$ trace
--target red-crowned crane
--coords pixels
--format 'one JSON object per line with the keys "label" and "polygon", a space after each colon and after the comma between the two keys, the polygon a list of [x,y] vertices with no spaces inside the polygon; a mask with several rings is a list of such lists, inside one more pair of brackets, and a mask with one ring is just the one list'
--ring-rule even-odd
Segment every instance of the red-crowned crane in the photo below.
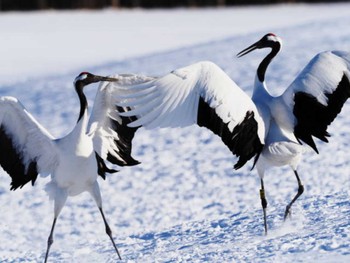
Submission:
{"label": "red-crowned crane", "polygon": [[47,261],[53,238],[54,230],[57,219],[66,201],[68,196],[74,196],[86,191],[90,193],[97,205],[104,221],[106,231],[119,258],[120,254],[112,237],[112,233],[104,215],[100,191],[97,180],[98,174],[105,179],[105,173],[113,173],[118,171],[109,169],[105,163],[106,160],[120,166],[135,165],[139,162],[131,157],[131,141],[136,130],[125,125],[128,120],[119,116],[112,99],[113,91],[107,86],[107,82],[102,82],[96,96],[91,116],[88,120],[88,103],[83,91],[84,87],[88,84],[103,81],[114,81],[118,79],[98,76],[83,71],[73,82],[80,101],[80,112],[77,123],[71,132],[63,138],[55,139],[46,129],[41,126],[15,97],[0,97],[0,165],[12,177],[11,190],[15,190],[22,187],[30,181],[33,185],[38,174],[45,175],[51,174],[51,180],[48,184],[46,189],[54,202],[54,218],[47,244],[45,263]]}
{"label": "red-crowned crane", "polygon": [[242,167],[248,160],[255,156],[254,162],[261,180],[260,196],[263,209],[265,234],[267,234],[266,210],[267,204],[264,187],[264,174],[266,169],[272,166],[280,166],[289,165],[293,170],[298,182],[298,192],[285,209],[284,219],[290,214],[292,204],[303,193],[304,189],[297,171],[297,166],[304,151],[303,142],[309,145],[318,153],[313,136],[327,143],[327,127],[335,118],[350,95],[350,53],[339,51],[322,52],[314,57],[300,74],[281,96],[275,97],[268,92],[265,83],[265,72],[270,62],[281,49],[281,40],[276,35],[269,33],[260,40],[237,55],[242,56],[256,49],[271,48],[271,52],[263,59],[258,68],[252,98],[250,98],[216,65],[210,62],[201,62],[175,70],[163,77],[142,83],[123,85],[116,82],[108,84],[115,86],[120,89],[118,97],[120,107],[129,107],[129,111],[120,114],[125,117],[133,117],[138,119],[130,123],[128,127],[138,127],[142,126],[146,128],[185,126],[193,124],[206,127],[221,137],[222,141],[238,158],[235,169]]}

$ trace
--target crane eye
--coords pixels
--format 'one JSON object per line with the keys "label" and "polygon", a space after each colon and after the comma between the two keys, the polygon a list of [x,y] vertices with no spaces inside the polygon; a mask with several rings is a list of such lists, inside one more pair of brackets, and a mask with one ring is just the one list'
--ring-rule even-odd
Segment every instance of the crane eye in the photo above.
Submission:
{"label": "crane eye", "polygon": [[265,36],[267,36],[267,40],[270,41],[277,42],[281,42],[280,38],[276,35],[271,33],[270,33]]}
{"label": "crane eye", "polygon": [[76,78],[75,77],[74,84],[78,81],[82,81],[86,79],[87,78],[89,73],[85,72],[80,73]]}

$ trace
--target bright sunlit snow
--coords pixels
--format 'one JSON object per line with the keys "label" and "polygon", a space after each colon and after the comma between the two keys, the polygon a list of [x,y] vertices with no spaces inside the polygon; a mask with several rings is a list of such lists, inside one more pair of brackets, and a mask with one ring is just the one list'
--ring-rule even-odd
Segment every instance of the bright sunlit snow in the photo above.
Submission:
{"label": "bright sunlit snow", "polygon": [[196,43],[203,43],[240,34],[244,35],[252,31],[277,29],[282,27],[316,22],[335,17],[343,17],[349,14],[348,5],[319,5],[315,6],[303,5],[272,6],[243,8],[193,9],[158,10],[150,11],[139,9],[134,10],[72,11],[57,12],[53,11],[21,13],[1,13],[0,18],[0,28],[1,42],[0,55],[1,59],[0,70],[0,83],[11,83],[33,77],[39,77],[49,74],[69,73],[73,70],[94,66],[100,66],[108,62],[112,63],[117,60],[183,47]]}
{"label": "bright sunlit snow", "polygon": [[[329,129],[332,136],[329,144],[317,142],[321,154],[306,153],[298,170],[305,187],[305,192],[293,207],[291,220],[283,222],[284,208],[297,191],[297,183],[292,172],[288,167],[272,169],[266,174],[265,183],[268,205],[269,236],[264,236],[262,212],[259,196],[260,181],[255,170],[250,171],[252,162],[236,172],[232,169],[235,159],[217,136],[205,129],[194,126],[185,129],[139,130],[135,138],[134,155],[143,164],[130,168],[122,168],[119,173],[107,176],[106,181],[100,180],[105,213],[112,229],[124,262],[350,262],[350,160],[348,148],[350,140],[350,107],[348,103]],[[222,67],[244,91],[251,95],[255,71],[266,51],[260,51],[239,59],[234,56],[241,50],[261,38],[265,33],[274,32],[284,40],[283,50],[267,70],[267,83],[274,94],[279,94],[291,83],[297,74],[316,53],[327,50],[350,50],[350,4],[328,5],[288,5],[223,9],[127,10],[107,10],[103,11],[7,13],[0,14],[0,96],[16,96],[27,108],[55,137],[63,136],[73,128],[79,113],[78,101],[72,82],[82,70],[104,75],[133,72],[156,76],[201,60],[210,60]],[[35,187],[27,185],[22,189],[10,193],[10,177],[1,170],[0,199],[0,262],[42,262],[53,217],[53,205],[43,189],[48,178],[38,178]],[[58,220],[49,262],[117,262],[117,256],[107,236],[98,210],[88,193],[69,199]],[[92,107],[97,85],[93,85],[85,89]]]}

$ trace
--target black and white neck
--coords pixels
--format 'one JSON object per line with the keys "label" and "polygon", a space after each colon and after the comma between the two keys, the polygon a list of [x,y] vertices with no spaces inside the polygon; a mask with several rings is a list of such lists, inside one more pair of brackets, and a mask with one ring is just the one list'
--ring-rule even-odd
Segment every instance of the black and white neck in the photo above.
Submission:
{"label": "black and white neck", "polygon": [[272,60],[278,53],[281,49],[282,43],[281,39],[272,33],[269,33],[264,36],[258,41],[247,48],[238,53],[236,56],[241,57],[253,51],[253,50],[267,48],[271,48],[270,52],[262,61],[259,65],[257,71],[252,99],[256,102],[261,101],[268,102],[271,97],[271,95],[267,89],[265,83],[265,76],[267,68]]}
{"label": "black and white neck", "polygon": [[265,80],[265,76],[267,68],[274,57],[277,55],[281,48],[281,43],[278,41],[274,42],[271,42],[271,51],[262,61],[259,65],[257,71],[257,75],[260,82],[264,82]]}
{"label": "black and white neck", "polygon": [[75,78],[74,83],[75,89],[78,95],[80,102],[80,113],[77,122],[79,122],[82,118],[86,112],[88,107],[88,103],[85,95],[83,91],[84,87],[92,83],[94,83],[102,81],[118,81],[118,79],[107,77],[100,76],[92,74],[88,72],[82,72]]}
{"label": "black and white neck", "polygon": [[80,111],[79,116],[77,122],[78,123],[82,118],[86,112],[88,107],[88,104],[87,99],[83,91],[84,87],[87,85],[80,81],[78,81],[74,83],[75,85],[75,89],[78,95],[80,103]]}
{"label": "black and white neck", "polygon": [[236,55],[239,57],[241,57],[257,49],[270,48],[272,49],[270,53],[263,59],[259,66],[257,70],[257,74],[258,80],[262,83],[264,82],[265,78],[265,74],[268,66],[272,60],[278,53],[282,47],[282,43],[281,39],[274,34],[273,33],[269,33],[264,36],[258,41],[247,48],[243,50]]}

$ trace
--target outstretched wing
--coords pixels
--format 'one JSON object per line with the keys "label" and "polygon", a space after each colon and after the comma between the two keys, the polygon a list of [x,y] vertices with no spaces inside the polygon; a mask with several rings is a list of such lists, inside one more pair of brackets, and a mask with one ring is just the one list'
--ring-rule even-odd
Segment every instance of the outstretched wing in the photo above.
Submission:
{"label": "outstretched wing", "polygon": [[315,56],[304,69],[280,98],[281,98],[293,114],[294,120],[294,134],[300,140],[311,146],[317,153],[318,151],[312,136],[316,137],[325,142],[329,142],[326,137],[330,136],[327,130],[328,125],[333,121],[340,112],[345,102],[350,96],[350,53],[338,51],[323,52]]}
{"label": "outstretched wing", "polygon": [[120,102],[117,104],[121,107],[127,107],[132,110],[119,114],[126,117],[136,117],[137,119],[129,124],[130,127],[144,126],[145,128],[166,127],[181,127],[195,124],[206,127],[221,137],[225,144],[239,159],[235,166],[236,170],[241,167],[250,159],[261,152],[264,141],[264,125],[253,102],[218,66],[210,62],[201,62],[176,70],[163,77],[135,85],[123,85],[117,82],[110,85],[120,85],[120,91],[117,96]]}
{"label": "outstretched wing", "polygon": [[[99,173],[103,178],[105,172],[115,172],[115,170],[108,169],[103,160],[107,160],[112,163],[121,166],[128,166],[140,163],[131,156],[132,145],[131,143],[137,128],[131,128],[126,125],[134,119],[127,117],[121,117],[118,112],[124,112],[123,108],[117,106],[114,98],[116,90],[115,87],[108,82],[102,82],[99,87],[95,100],[91,116],[89,122],[89,133],[93,138],[93,142],[99,167]],[[127,84],[137,84],[141,82],[149,81],[152,78],[132,75],[115,75],[113,77],[118,79],[120,83]]]}
{"label": "outstretched wing", "polygon": [[0,97],[0,166],[12,177],[11,190],[15,190],[19,187],[21,188],[30,181],[34,184],[37,177],[38,173],[49,175],[54,169],[58,163],[58,158],[55,147],[53,143],[54,138],[33,118],[16,98],[10,97]]}

